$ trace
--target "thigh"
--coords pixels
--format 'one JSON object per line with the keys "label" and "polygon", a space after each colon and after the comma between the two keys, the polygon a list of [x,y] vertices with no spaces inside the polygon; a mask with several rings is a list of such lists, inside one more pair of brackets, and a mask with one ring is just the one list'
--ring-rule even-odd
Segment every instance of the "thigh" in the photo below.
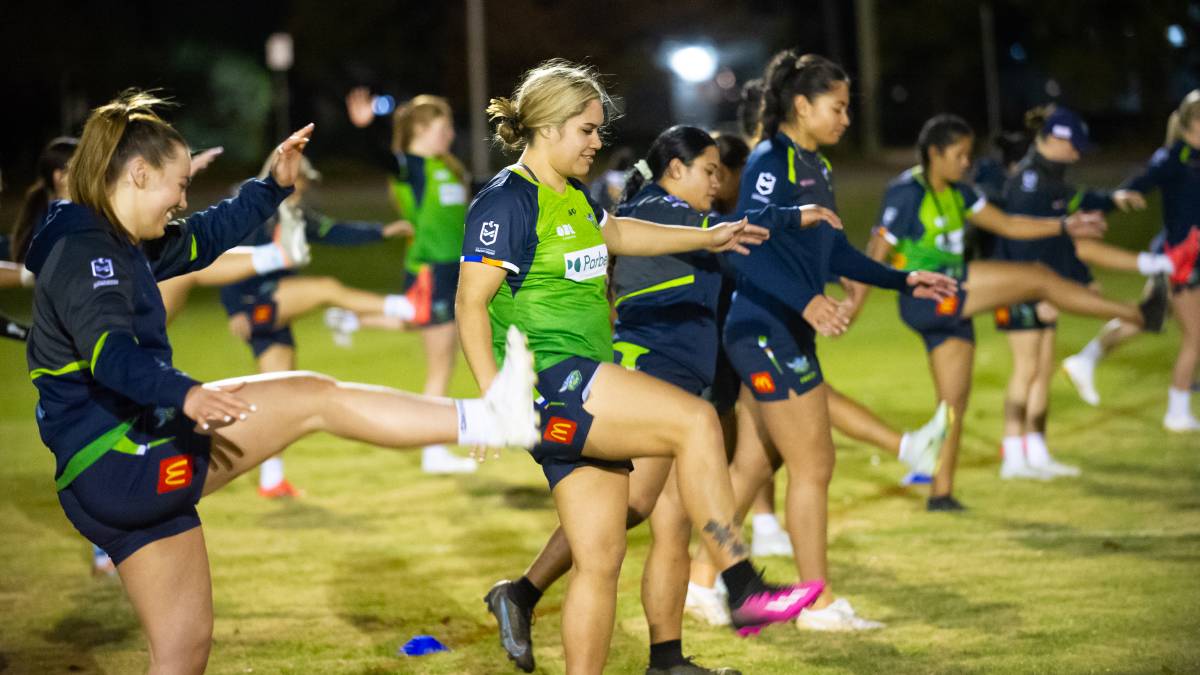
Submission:
{"label": "thigh", "polygon": [[1173,312],[1180,325],[1185,339],[1195,340],[1200,339],[1200,287],[1179,289],[1173,292],[1171,299]]}
{"label": "thigh", "polygon": [[642,457],[633,459],[634,470],[629,474],[629,508],[638,514],[643,519],[654,510],[656,504],[667,485],[668,476],[672,475],[673,457]]}
{"label": "thigh", "polygon": [[193,276],[189,274],[175,277],[159,282],[158,286],[167,316],[167,321],[170,322],[184,307],[191,289],[196,285]]}
{"label": "thigh", "polygon": [[1014,262],[990,260],[972,261],[968,266],[967,280],[964,285],[965,291],[962,314],[966,317],[1007,305],[1017,304],[1036,297],[1035,291],[1038,284],[1044,282],[1046,275],[1053,274],[1045,266],[1035,263]]}
{"label": "thigh", "polygon": [[625,550],[626,534],[626,517],[629,494],[629,477],[625,471],[592,466],[581,466],[560,481],[552,490],[559,518],[570,547],[575,567],[587,568],[597,565],[612,565],[615,558],[618,567]]}
{"label": "thigh", "polygon": [[325,304],[341,284],[331,277],[312,277],[295,275],[281,278],[274,292],[274,298],[277,308],[276,324],[282,326],[288,324],[294,319],[307,313]]}
{"label": "thigh", "polygon": [[1038,362],[1043,340],[1043,330],[1033,329],[1027,330],[1011,331],[1007,333],[1007,338],[1013,357],[1014,366],[1023,366],[1032,370]]}
{"label": "thigh", "polygon": [[200,639],[206,640],[211,636],[213,611],[210,570],[202,528],[195,528],[148,544],[117,565],[123,585],[158,658],[173,656],[161,652],[193,645]]}
{"label": "thigh", "polygon": [[827,386],[823,384],[803,394],[793,394],[783,401],[759,402],[769,437],[781,455],[790,472],[831,474],[834,462],[834,456],[827,397]]}

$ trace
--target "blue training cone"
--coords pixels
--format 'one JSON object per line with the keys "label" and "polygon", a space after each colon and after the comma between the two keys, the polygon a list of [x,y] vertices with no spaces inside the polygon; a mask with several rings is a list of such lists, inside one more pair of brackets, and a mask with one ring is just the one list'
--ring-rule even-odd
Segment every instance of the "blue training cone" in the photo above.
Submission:
{"label": "blue training cone", "polygon": [[420,656],[440,652],[449,651],[449,648],[442,643],[435,637],[428,635],[416,635],[398,649],[398,655],[415,656]]}

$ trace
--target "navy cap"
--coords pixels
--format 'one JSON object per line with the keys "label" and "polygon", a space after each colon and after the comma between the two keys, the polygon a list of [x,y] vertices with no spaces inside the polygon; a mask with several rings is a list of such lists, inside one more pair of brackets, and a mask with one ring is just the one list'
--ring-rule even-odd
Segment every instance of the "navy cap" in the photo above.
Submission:
{"label": "navy cap", "polygon": [[1081,154],[1091,151],[1093,145],[1090,140],[1088,126],[1078,114],[1064,107],[1056,106],[1043,125],[1042,134],[1070,141],[1073,147]]}

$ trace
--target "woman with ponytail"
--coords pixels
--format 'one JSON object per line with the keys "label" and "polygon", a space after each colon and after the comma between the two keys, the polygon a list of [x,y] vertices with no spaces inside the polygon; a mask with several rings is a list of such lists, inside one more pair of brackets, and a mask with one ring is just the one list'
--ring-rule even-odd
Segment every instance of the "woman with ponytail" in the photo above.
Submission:
{"label": "woman with ponytail", "polygon": [[[601,673],[607,656],[614,619],[617,580],[625,548],[630,460],[639,457],[674,458],[683,507],[727,582],[734,625],[745,635],[795,616],[820,590],[819,580],[804,586],[770,586],[754,570],[734,525],[734,510],[719,422],[711,404],[655,377],[614,365],[606,277],[608,256],[661,256],[699,250],[747,252],[747,245],[761,242],[767,232],[744,221],[707,227],[667,226],[627,216],[611,216],[592,202],[581,184],[602,145],[599,133],[610,117],[610,99],[592,69],[555,59],[527,72],[513,97],[493,99],[488,109],[504,149],[522,153],[517,163],[501,171],[478,195],[469,209],[456,312],[465,355],[480,386],[487,386],[496,371],[493,336],[509,324],[524,328],[536,357],[543,440],[531,451],[549,481],[574,567],[563,610],[563,637],[568,673]],[[528,631],[532,604],[541,591],[525,580],[497,585],[485,600],[499,619],[502,645],[523,670],[534,668]]]}
{"label": "woman with ponytail", "polygon": [[[938,398],[949,403],[953,412],[952,423],[932,485],[928,503],[931,511],[958,511],[964,508],[952,495],[958,452],[970,389],[974,355],[974,333],[971,316],[1013,303],[1013,298],[1046,299],[1067,311],[1101,317],[1119,316],[1141,322],[1139,308],[1112,301],[1037,264],[968,259],[964,246],[971,226],[1018,241],[1070,232],[1093,237],[1099,233],[1093,217],[1079,212],[1067,219],[1010,215],[998,209],[965,180],[975,134],[965,121],[953,115],[938,115],[925,122],[916,141],[920,164],[904,172],[889,184],[868,251],[877,261],[889,260],[898,270],[936,270],[960,280],[960,293],[941,303],[903,296],[899,298],[900,317],[924,342]],[[857,303],[866,301],[863,293]]]}
{"label": "woman with ponytail", "polygon": [[149,640],[151,673],[199,673],[205,669],[212,641],[213,609],[210,572],[196,502],[311,432],[319,431],[399,449],[438,440],[495,445],[530,445],[537,436],[531,401],[532,361],[517,330],[509,336],[509,359],[484,399],[464,401],[422,398],[394,390],[341,383],[319,374],[294,372],[202,383],[174,368],[164,309],[155,282],[204,268],[267,219],[291,191],[313,125],[301,128],[277,147],[268,177],[246,181],[236,197],[182,220],[190,174],[189,148],[178,132],[157,115],[160,99],[132,90],[91,113],[69,168],[70,202],[55,203],[32,240],[26,262],[35,274],[34,321],[27,348],[31,379],[39,392],[37,423],[43,440],[55,455],[57,495],[67,517],[84,536],[109,553]]}

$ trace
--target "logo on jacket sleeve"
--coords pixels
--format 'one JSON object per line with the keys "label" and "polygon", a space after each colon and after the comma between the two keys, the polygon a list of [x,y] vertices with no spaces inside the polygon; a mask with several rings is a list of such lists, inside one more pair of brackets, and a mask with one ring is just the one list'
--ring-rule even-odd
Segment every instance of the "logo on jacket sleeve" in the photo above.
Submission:
{"label": "logo on jacket sleeve", "polygon": [[757,192],[763,195],[769,195],[773,192],[777,180],[775,175],[767,172],[761,172],[758,176],[755,185]]}
{"label": "logo on jacket sleeve", "polygon": [[500,224],[494,221],[487,221],[482,224],[480,232],[479,239],[484,245],[491,246],[496,242],[499,234]]}
{"label": "logo on jacket sleeve", "polygon": [[544,441],[568,445],[572,443],[577,430],[577,422],[556,416],[552,416],[546,423],[543,438]]}
{"label": "logo on jacket sleeve", "polygon": [[191,455],[177,455],[163,459],[160,463],[157,490],[158,495],[184,488],[191,484],[193,476],[193,464]]}

